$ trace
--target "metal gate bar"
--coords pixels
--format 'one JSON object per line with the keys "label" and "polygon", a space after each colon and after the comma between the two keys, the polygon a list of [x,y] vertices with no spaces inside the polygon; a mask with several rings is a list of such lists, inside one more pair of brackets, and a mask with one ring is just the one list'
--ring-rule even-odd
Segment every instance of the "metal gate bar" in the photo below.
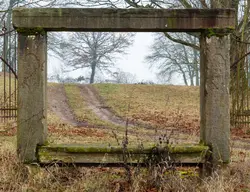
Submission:
{"label": "metal gate bar", "polygon": [[3,84],[3,89],[1,90],[0,103],[0,122],[5,122],[11,120],[16,120],[17,114],[17,76],[16,71],[17,73],[16,56],[16,32],[13,31],[15,30],[8,30],[5,25],[5,22],[4,25],[2,29],[3,34],[0,34],[3,38],[3,52],[2,50],[3,55],[0,58],[2,62],[2,73],[3,77],[0,80]]}

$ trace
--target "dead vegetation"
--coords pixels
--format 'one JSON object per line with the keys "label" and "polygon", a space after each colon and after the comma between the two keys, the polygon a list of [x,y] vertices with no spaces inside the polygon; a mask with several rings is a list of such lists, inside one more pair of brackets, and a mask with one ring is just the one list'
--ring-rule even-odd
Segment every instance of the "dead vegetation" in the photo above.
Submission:
{"label": "dead vegetation", "polygon": [[250,187],[249,183],[250,179],[250,162],[246,161],[239,164],[232,164],[226,174],[222,175],[215,174],[214,177],[206,178],[205,180],[201,180],[194,174],[192,169],[187,170],[183,168],[181,172],[165,172],[157,167],[147,169],[136,167],[131,170],[131,179],[129,182],[127,178],[126,170],[121,168],[101,168],[63,167],[63,168],[55,166],[45,168],[35,167],[29,167],[19,163],[16,156],[15,147],[12,141],[5,141],[5,143],[0,146],[0,191],[71,191],[98,191],[103,192],[112,191],[124,191],[128,192],[132,191],[137,192],[176,191],[183,191],[222,192],[249,191]]}
{"label": "dead vegetation", "polygon": [[[15,135],[16,127],[15,123],[10,122],[2,126],[1,130],[10,130],[0,133],[0,191],[109,191],[136,191],[140,192],[171,191],[209,191],[213,192],[222,191],[250,191],[250,154],[247,148],[248,144],[248,140],[242,140],[240,132],[237,136],[237,142],[232,142],[232,162],[226,172],[221,175],[216,174],[212,177],[201,180],[197,174],[197,168],[182,168],[166,169],[169,167],[159,166],[151,166],[146,169],[140,167],[130,168],[130,178],[128,178],[128,170],[121,168],[107,168],[101,167],[95,168],[67,167],[61,168],[55,165],[47,168],[41,168],[36,165],[32,167],[26,166],[20,163],[16,155],[16,140]],[[197,130],[199,127],[199,105],[198,88],[196,87],[145,85],[107,85],[95,85],[102,98],[102,103],[113,112],[123,118],[128,117],[130,121],[139,121],[143,123],[150,124],[156,129],[149,130],[145,130],[141,128],[129,127],[130,133],[134,135],[129,135],[129,142],[137,141],[144,142],[150,139],[158,142],[160,141],[152,137],[158,129],[174,127],[178,129],[186,129],[182,135],[177,136],[172,132],[168,136],[173,142],[173,138],[184,140],[186,142],[197,142]],[[111,143],[122,142],[124,138],[124,128],[117,127],[101,120],[90,110],[86,107],[86,103],[82,102],[80,89],[73,85],[67,85],[65,89],[69,104],[77,118],[77,120],[87,122],[87,125],[95,125],[94,127],[82,126],[75,127],[59,118],[53,110],[48,110],[49,143],[90,143],[94,141],[102,143]],[[147,134],[147,139],[139,140]],[[128,111],[128,102],[130,108]]]}
{"label": "dead vegetation", "polygon": [[[128,117],[131,122],[137,122],[142,123],[149,124],[154,127],[160,128],[164,128],[173,127],[186,130],[192,129],[192,131],[199,130],[199,87],[174,86],[158,85],[126,85],[104,84],[94,84],[95,87],[103,99],[103,102],[117,115],[121,117]],[[127,111],[127,107],[129,103],[130,109],[129,114]]]}

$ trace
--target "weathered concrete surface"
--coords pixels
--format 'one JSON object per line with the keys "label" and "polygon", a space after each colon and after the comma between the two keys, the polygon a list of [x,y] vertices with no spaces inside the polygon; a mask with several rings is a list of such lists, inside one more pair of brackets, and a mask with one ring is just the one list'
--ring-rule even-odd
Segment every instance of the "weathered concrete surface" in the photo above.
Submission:
{"label": "weathered concrete surface", "polygon": [[18,106],[17,129],[17,151],[21,161],[29,163],[37,160],[36,153],[37,145],[42,145],[45,143],[47,134],[46,119],[46,103],[47,63],[47,39],[46,35],[28,36],[24,36],[20,34],[18,36]]}
{"label": "weathered concrete surface", "polygon": [[229,53],[230,41],[229,36],[219,37],[214,37],[208,38],[203,34],[201,41],[201,90],[201,141],[212,148],[213,156],[212,162],[215,166],[221,163],[229,163],[230,159],[230,150],[229,146],[230,136],[230,115],[229,111],[230,107],[229,100],[230,63],[230,57]]}
{"label": "weathered concrete surface", "polygon": [[[68,144],[62,145],[54,145],[40,146],[38,149],[38,154],[39,162],[49,164],[53,162],[61,162],[66,163],[81,164],[85,165],[90,164],[124,164],[124,150],[122,146],[109,146],[90,144],[84,145]],[[162,160],[160,157],[168,157],[167,152],[169,152],[171,159],[177,163],[179,162],[189,164],[194,164],[196,165],[204,162],[206,154],[209,148],[207,146],[197,145],[171,145],[166,148],[162,146],[157,148],[157,151],[154,145],[146,146],[142,149],[134,146],[128,146],[127,151],[127,163],[132,163],[136,165],[143,163],[149,163],[152,157],[158,157],[158,158]],[[155,162],[157,158],[154,158]]]}
{"label": "weathered concrete surface", "polygon": [[[230,9],[212,9],[200,10],[196,9],[180,10],[148,9],[90,9],[50,8],[42,9],[36,8],[32,9],[22,8],[18,8],[13,11],[13,25],[19,31],[18,66],[19,85],[18,86],[18,134],[17,138],[18,152],[22,162],[30,162],[37,161],[37,145],[43,145],[46,140],[47,131],[46,122],[46,74],[47,52],[46,31],[130,31],[134,32],[139,31],[151,32],[170,31],[186,32],[189,31],[202,31],[201,47],[201,140],[206,145],[210,146],[213,153],[211,163],[216,164],[229,162],[230,155],[229,144],[230,127],[229,112],[229,73],[230,69],[229,46],[229,38],[223,33],[217,34],[218,30],[224,32],[230,32],[235,26],[234,10]],[[19,34],[35,34],[35,36],[25,36]],[[99,154],[97,161],[101,158],[103,154]],[[68,154],[63,152],[62,157]],[[83,160],[80,156],[79,163]]]}
{"label": "weathered concrete surface", "polygon": [[130,31],[135,32],[139,31],[148,32],[175,31],[181,32],[194,31],[200,31],[207,28],[212,29],[233,29],[235,25],[235,11],[232,9],[159,9],[89,9],[67,8],[15,8],[13,11],[13,26],[16,28],[20,28],[20,33],[24,28],[35,29],[40,29],[42,28],[48,31],[121,31],[128,32]]}

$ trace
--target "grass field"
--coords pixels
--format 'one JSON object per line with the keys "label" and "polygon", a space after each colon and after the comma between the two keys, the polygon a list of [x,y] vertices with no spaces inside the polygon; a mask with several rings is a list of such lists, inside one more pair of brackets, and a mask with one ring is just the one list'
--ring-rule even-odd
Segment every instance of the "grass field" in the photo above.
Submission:
{"label": "grass field", "polygon": [[126,85],[104,84],[94,84],[95,87],[104,100],[105,103],[110,107],[113,112],[119,116],[124,117],[128,116],[131,121],[136,121],[149,124],[160,128],[173,127],[183,128],[190,129],[199,129],[199,87],[174,86],[154,85]]}
{"label": "grass field", "polygon": [[[95,168],[66,167],[62,168],[55,166],[48,168],[38,168],[34,169],[19,162],[16,153],[15,122],[10,122],[0,126],[0,191],[96,191],[100,192],[113,191],[139,191],[143,192],[170,191],[211,191],[215,192],[242,191],[250,191],[250,155],[248,147],[248,143],[244,142],[239,137],[238,143],[233,143],[238,147],[232,146],[232,162],[226,172],[222,175],[217,174],[212,178],[207,178],[201,181],[195,172],[195,168],[183,168],[176,171],[167,171],[168,168],[175,169],[171,166],[141,168],[139,167],[127,169],[119,168],[105,168],[101,167]],[[129,138],[131,142],[135,142],[139,140],[149,142],[151,134],[158,130],[174,127],[183,131],[183,138],[188,142],[196,142],[198,138],[199,122],[199,87],[172,86],[152,85],[125,85],[103,84],[93,85],[99,94],[103,104],[115,114],[132,122],[139,122],[140,126],[129,128],[132,134]],[[90,110],[81,94],[78,85],[69,85],[64,86],[69,105],[77,120],[86,122],[90,125],[96,126],[96,128],[88,128],[88,126],[75,127],[65,122],[49,108],[48,113],[49,143],[90,143],[94,141],[102,143],[123,142],[125,127],[112,125],[112,123],[101,120]],[[143,129],[143,124],[153,126],[153,129],[147,130]],[[59,86],[56,84],[49,84],[49,86]]]}

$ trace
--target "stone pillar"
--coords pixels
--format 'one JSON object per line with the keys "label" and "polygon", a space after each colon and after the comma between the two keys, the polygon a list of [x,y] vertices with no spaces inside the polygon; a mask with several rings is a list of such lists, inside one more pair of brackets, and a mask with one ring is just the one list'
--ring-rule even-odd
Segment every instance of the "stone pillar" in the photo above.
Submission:
{"label": "stone pillar", "polygon": [[202,33],[200,42],[201,48],[201,58],[200,75],[201,79],[200,92],[200,102],[201,110],[200,108],[201,118],[201,131],[200,136],[201,142],[206,145],[210,146],[212,154],[205,165],[205,169],[210,169],[210,172],[219,166],[230,162],[230,148],[229,144],[230,138],[230,106],[229,101],[230,63],[230,57],[229,52],[230,44],[230,40],[228,35],[218,37],[214,36],[208,38],[205,33]]}
{"label": "stone pillar", "polygon": [[37,161],[36,152],[37,145],[42,145],[45,143],[47,136],[46,99],[47,75],[47,37],[46,33],[41,34],[29,35],[19,33],[18,36],[18,106],[17,129],[17,151],[21,162],[29,163]]}

